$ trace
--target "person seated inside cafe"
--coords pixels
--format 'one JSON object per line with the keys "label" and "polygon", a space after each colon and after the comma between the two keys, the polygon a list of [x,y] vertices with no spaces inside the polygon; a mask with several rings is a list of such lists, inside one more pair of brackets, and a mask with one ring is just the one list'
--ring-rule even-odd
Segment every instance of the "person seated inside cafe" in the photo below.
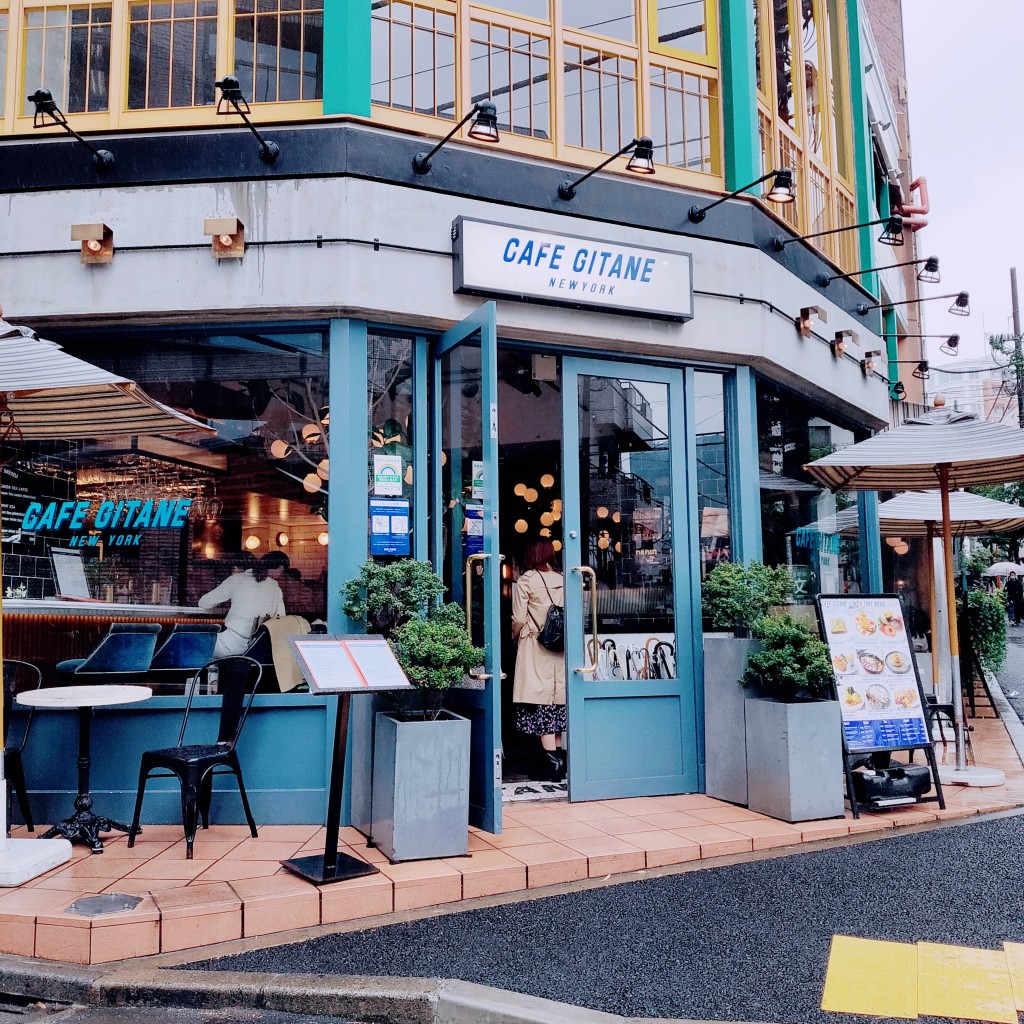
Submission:
{"label": "person seated inside cafe", "polygon": [[257,628],[265,619],[286,614],[283,594],[279,582],[289,565],[289,559],[284,553],[275,551],[266,553],[258,562],[254,558],[251,568],[245,568],[240,554],[237,568],[233,564],[232,573],[222,583],[197,599],[199,607],[207,610],[227,603],[228,607],[224,622],[224,630],[219,634],[214,651],[215,659],[243,654],[249,645]]}

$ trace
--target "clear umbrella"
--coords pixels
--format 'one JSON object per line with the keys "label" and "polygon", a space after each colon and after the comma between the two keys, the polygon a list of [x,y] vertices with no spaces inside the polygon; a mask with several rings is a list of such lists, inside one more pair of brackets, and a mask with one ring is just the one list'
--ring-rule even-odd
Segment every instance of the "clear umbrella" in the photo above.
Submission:
{"label": "clear umbrella", "polygon": [[812,476],[834,490],[931,490],[938,487],[945,570],[946,599],[949,621],[949,644],[956,727],[956,770],[943,776],[945,782],[973,785],[992,785],[992,773],[966,764],[961,681],[952,552],[953,524],[949,491],[954,488],[1007,482],[1024,479],[1024,431],[977,419],[971,414],[939,408],[933,411],[830,454],[804,467]]}
{"label": "clear umbrella", "polygon": [[[21,441],[91,439],[115,435],[194,432],[213,433],[207,426],[152,399],[133,382],[67,354],[56,343],[42,339],[31,329],[4,321],[0,309],[0,463],[15,457]],[[0,699],[0,886],[17,885],[70,858],[70,847],[65,840],[7,840],[6,785],[3,774],[3,703]]]}

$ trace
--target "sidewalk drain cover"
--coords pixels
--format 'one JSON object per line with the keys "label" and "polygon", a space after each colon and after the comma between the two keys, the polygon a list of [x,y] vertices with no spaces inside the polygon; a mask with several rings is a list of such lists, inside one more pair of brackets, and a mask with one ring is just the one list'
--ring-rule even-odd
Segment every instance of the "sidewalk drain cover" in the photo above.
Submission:
{"label": "sidewalk drain cover", "polygon": [[142,897],[133,895],[113,893],[102,894],[78,898],[67,907],[66,912],[80,916],[91,917],[115,913],[120,913],[132,910],[142,901]]}

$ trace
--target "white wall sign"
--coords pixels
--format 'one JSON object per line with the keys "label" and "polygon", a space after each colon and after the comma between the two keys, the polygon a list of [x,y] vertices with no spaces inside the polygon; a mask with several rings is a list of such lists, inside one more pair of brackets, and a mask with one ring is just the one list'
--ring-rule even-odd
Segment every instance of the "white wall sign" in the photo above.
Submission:
{"label": "white wall sign", "polygon": [[497,295],[616,312],[639,313],[653,317],[686,320],[693,318],[692,255],[685,253],[457,217],[453,225],[454,291],[485,295]]}

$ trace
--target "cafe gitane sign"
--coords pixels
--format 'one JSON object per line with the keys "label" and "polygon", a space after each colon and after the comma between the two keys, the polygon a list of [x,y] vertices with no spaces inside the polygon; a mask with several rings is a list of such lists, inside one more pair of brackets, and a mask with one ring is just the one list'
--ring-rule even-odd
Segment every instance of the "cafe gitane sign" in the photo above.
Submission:
{"label": "cafe gitane sign", "polygon": [[454,269],[454,291],[485,295],[496,295],[617,312],[639,313],[653,317],[687,320],[693,317],[692,260],[691,254],[458,217],[453,225]]}

